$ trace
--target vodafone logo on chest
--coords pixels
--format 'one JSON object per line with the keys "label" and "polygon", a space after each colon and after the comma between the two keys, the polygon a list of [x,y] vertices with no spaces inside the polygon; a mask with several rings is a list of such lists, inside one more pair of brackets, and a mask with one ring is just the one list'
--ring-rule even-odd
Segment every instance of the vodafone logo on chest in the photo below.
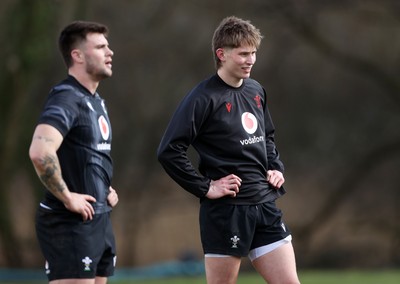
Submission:
{"label": "vodafone logo on chest", "polygon": [[104,140],[108,140],[108,139],[110,135],[110,129],[109,125],[107,121],[103,115],[101,115],[98,120],[100,131],[101,135]]}
{"label": "vodafone logo on chest", "polygon": [[249,134],[253,134],[257,130],[258,124],[256,117],[251,113],[249,112],[244,112],[241,117],[241,119],[242,125],[245,131]]}
{"label": "vodafone logo on chest", "polygon": [[[244,112],[241,117],[241,119],[242,125],[245,131],[250,135],[254,134],[256,131],[258,127],[258,122],[256,118],[252,113],[248,112]],[[250,136],[246,139],[240,140],[241,145],[245,146],[246,145],[250,145],[252,144],[264,142],[264,137],[263,135],[259,136],[253,135],[254,136]]]}

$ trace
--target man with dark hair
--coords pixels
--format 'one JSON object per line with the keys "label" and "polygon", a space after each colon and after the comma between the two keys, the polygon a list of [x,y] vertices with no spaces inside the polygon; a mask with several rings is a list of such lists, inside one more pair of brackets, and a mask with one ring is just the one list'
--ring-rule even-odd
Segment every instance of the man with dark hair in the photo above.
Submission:
{"label": "man with dark hair", "polygon": [[[282,220],[282,212],[276,207],[275,200],[286,193],[282,186],[284,182],[283,172],[284,168],[274,142],[274,127],[269,112],[265,90],[258,82],[250,78],[251,70],[256,60],[256,52],[260,44],[262,37],[258,29],[249,22],[235,17],[226,17],[214,32],[212,47],[217,73],[199,84],[185,97],[176,110],[166,130],[158,149],[158,159],[168,173],[181,187],[200,198],[200,225],[201,239],[204,252],[207,284],[236,283],[242,256],[248,256],[255,268],[268,284],[298,284],[294,252],[291,240],[291,233]],[[199,155],[199,175],[189,159],[186,152],[191,144]]]}
{"label": "man with dark hair", "polygon": [[34,132],[29,154],[38,175],[46,189],[45,198],[40,204],[36,217],[36,228],[38,240],[46,262],[45,270],[50,283],[103,284],[107,282],[107,277],[113,275],[116,258],[115,240],[110,218],[110,213],[118,201],[118,195],[111,185],[113,170],[111,155],[111,126],[104,100],[96,93],[100,81],[112,76],[112,60],[113,52],[109,47],[107,38],[108,28],[100,23],[77,21],[65,27],[59,36],[59,48],[68,69],[68,77],[52,88]]}

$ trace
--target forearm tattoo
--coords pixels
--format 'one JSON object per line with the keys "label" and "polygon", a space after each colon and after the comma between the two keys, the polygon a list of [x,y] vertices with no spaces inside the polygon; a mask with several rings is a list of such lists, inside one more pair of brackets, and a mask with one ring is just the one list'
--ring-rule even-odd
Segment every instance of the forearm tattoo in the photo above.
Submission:
{"label": "forearm tattoo", "polygon": [[42,172],[39,176],[42,182],[48,189],[54,193],[60,192],[60,193],[64,191],[65,189],[65,185],[63,181],[62,180],[60,181],[61,177],[61,173],[60,171],[58,162],[56,157],[49,155],[48,155],[41,160],[41,164]]}

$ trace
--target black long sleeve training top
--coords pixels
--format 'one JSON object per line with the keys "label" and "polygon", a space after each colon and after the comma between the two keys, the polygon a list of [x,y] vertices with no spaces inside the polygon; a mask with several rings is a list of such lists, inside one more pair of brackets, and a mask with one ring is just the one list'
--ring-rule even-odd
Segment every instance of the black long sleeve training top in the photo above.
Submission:
{"label": "black long sleeve training top", "polygon": [[[252,79],[245,79],[239,88],[235,88],[228,85],[216,74],[197,85],[182,101],[174,114],[165,132],[157,151],[158,159],[168,174],[182,187],[189,192],[204,200],[209,188],[210,181],[219,179],[230,174],[235,174],[242,179],[240,190],[236,197],[225,197],[213,201],[234,204],[255,204],[277,199],[285,192],[283,188],[275,189],[270,186],[265,178],[267,170],[277,170],[283,173],[284,169],[274,142],[274,128],[267,105],[267,100],[265,91],[259,83]],[[199,163],[197,171],[187,156],[187,149],[191,144],[199,155]]]}

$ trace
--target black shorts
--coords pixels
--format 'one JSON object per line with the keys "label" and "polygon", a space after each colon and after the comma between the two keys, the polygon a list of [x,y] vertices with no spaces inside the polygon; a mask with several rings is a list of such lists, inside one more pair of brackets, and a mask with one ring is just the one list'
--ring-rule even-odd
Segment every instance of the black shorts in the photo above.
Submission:
{"label": "black shorts", "polygon": [[256,205],[236,205],[215,203],[206,201],[201,203],[200,212],[200,228],[203,250],[205,254],[219,254],[236,256],[240,257],[249,255],[250,250],[264,246],[281,240],[291,235],[290,231],[282,221],[282,211],[276,207],[275,202],[268,202]]}
{"label": "black shorts", "polygon": [[36,216],[36,231],[38,240],[43,254],[46,260],[45,271],[49,280],[80,278],[94,278],[97,276],[104,277],[113,276],[116,258],[116,252],[114,235],[112,229],[110,217],[110,212],[101,214],[94,215],[93,219],[88,221],[83,221],[80,215],[69,212],[56,212],[52,210],[41,207],[39,207]]}

